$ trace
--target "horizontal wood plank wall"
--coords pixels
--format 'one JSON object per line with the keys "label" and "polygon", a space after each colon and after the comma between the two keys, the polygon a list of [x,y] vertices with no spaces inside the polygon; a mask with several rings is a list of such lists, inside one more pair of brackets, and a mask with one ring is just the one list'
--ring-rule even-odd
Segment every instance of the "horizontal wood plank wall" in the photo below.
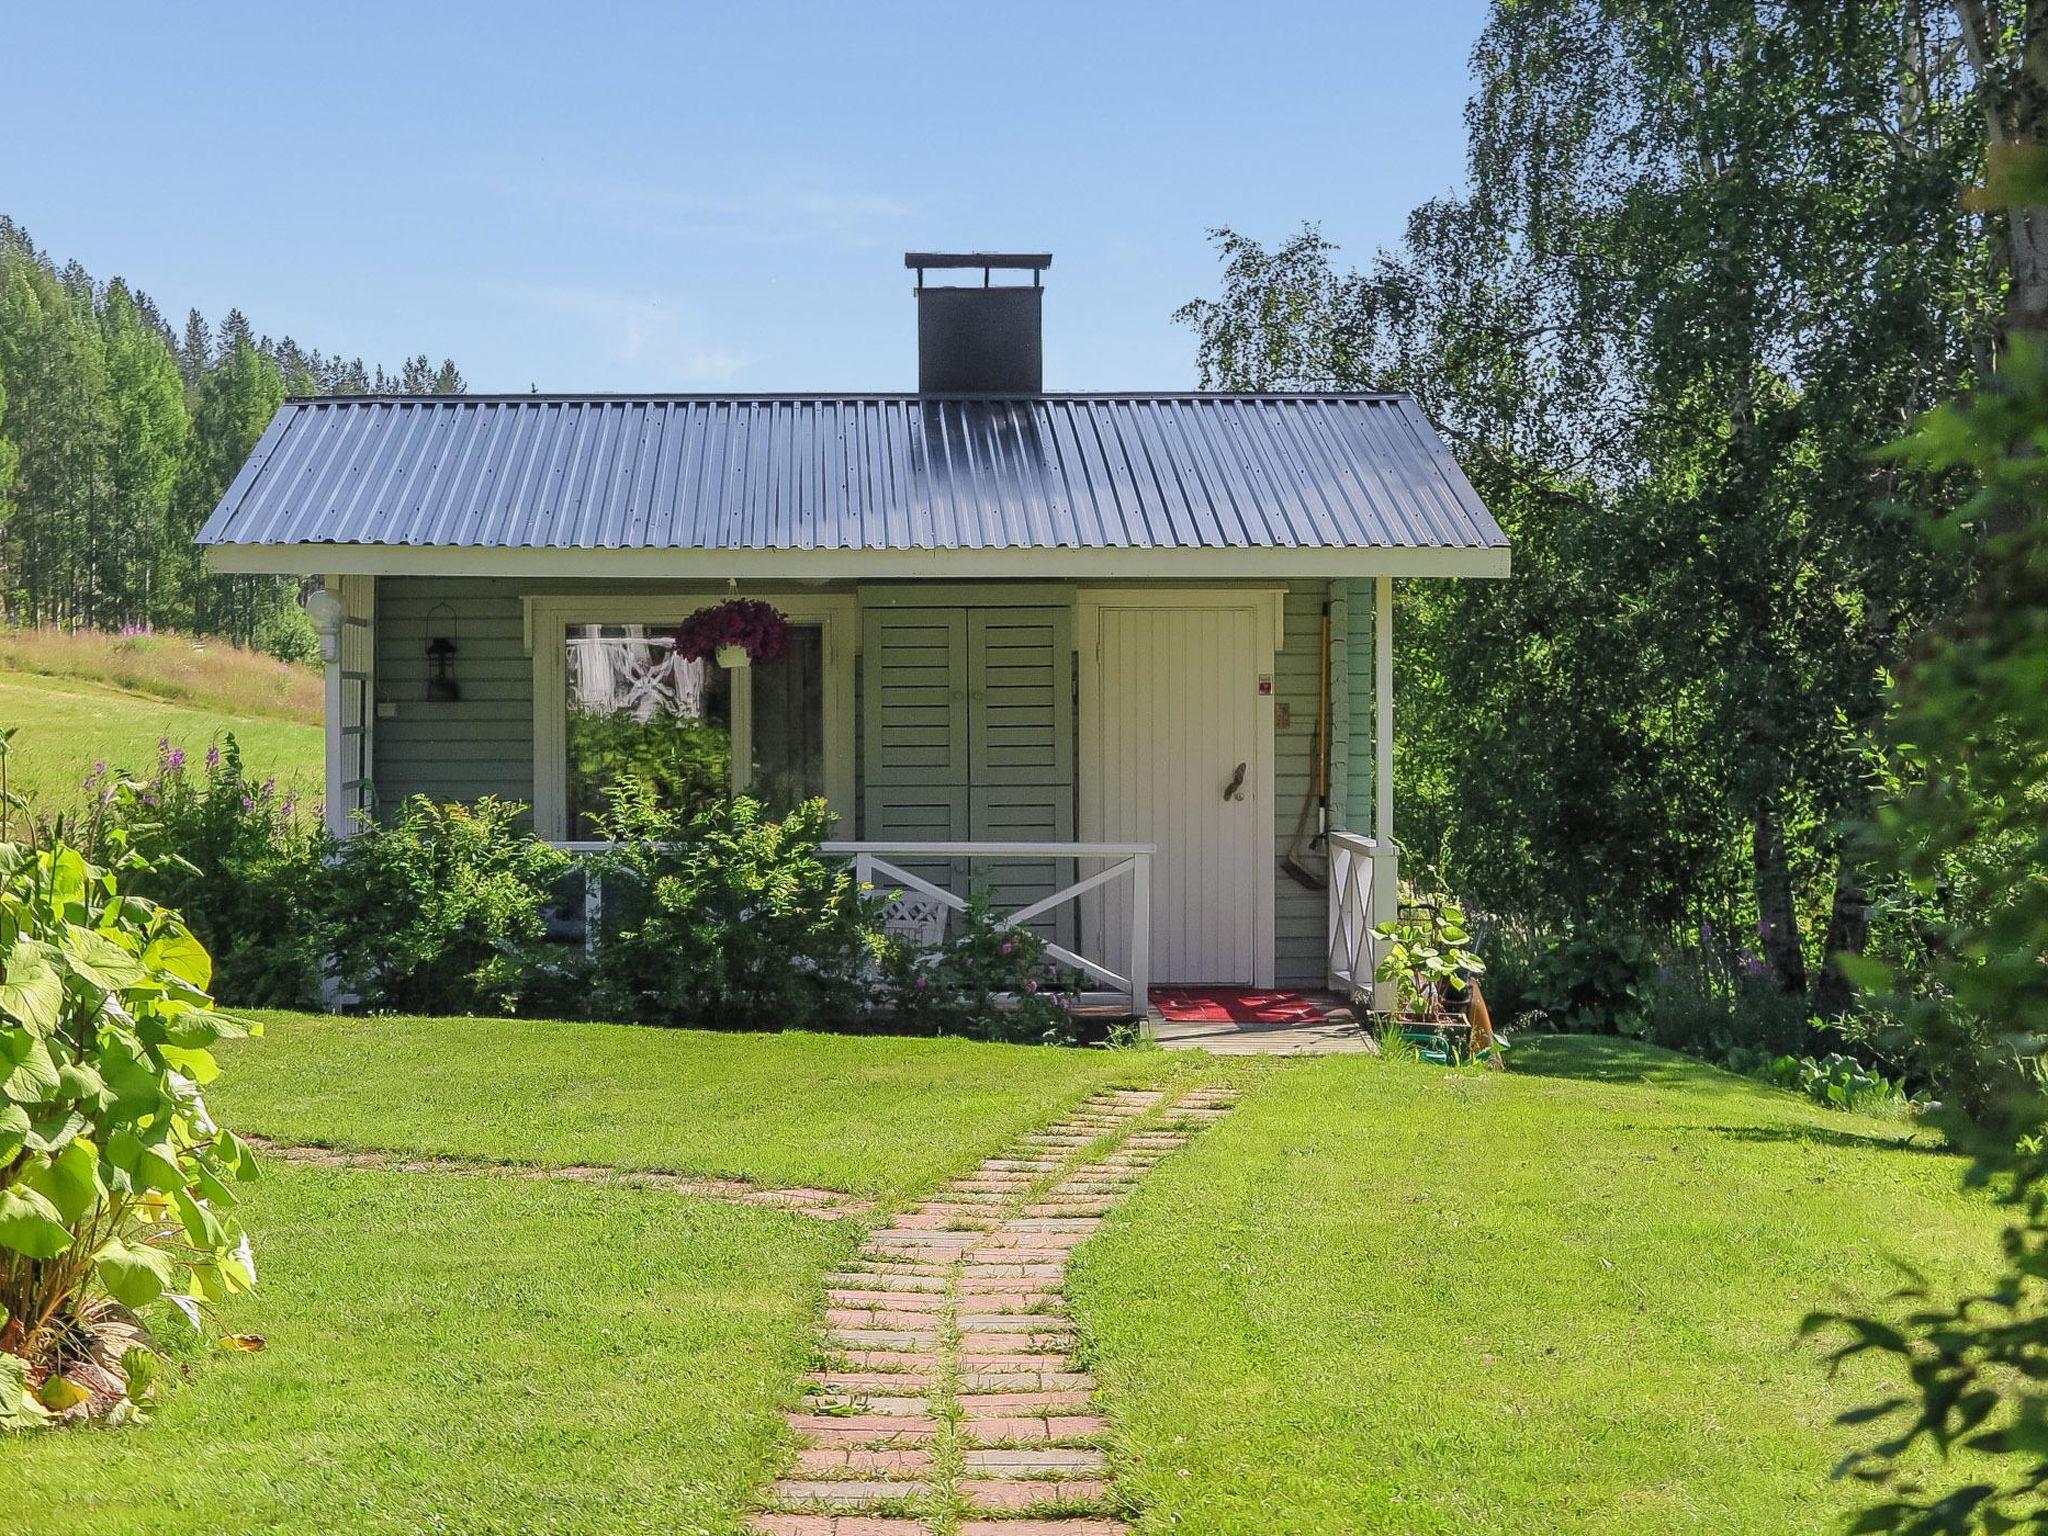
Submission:
{"label": "horizontal wood plank wall", "polygon": [[[379,577],[377,590],[376,685],[381,712],[373,731],[378,810],[386,819],[405,797],[423,793],[437,799],[471,801],[490,794],[530,804],[533,796],[533,689],[531,661],[524,646],[521,594],[534,584],[513,579],[444,577]],[[429,616],[443,602],[452,613],[456,651],[452,671],[462,695],[453,703],[427,700]]]}
{"label": "horizontal wood plank wall", "polygon": [[[1275,771],[1273,812],[1275,820],[1275,981],[1281,987],[1321,987],[1326,973],[1326,903],[1323,890],[1307,890],[1282,873],[1279,862],[1285,859],[1304,800],[1314,787],[1313,762],[1321,672],[1318,654],[1322,609],[1330,584],[1322,581],[1293,581],[1286,585],[1283,606],[1284,645],[1275,656]],[[1303,860],[1319,871],[1325,866],[1321,850]],[[1289,721],[1280,725],[1283,709]]]}

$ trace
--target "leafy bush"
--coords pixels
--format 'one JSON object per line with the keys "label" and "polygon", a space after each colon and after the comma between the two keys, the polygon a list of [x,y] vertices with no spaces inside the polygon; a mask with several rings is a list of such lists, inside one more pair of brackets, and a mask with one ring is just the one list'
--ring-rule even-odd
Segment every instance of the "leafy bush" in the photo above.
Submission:
{"label": "leafy bush", "polygon": [[269,779],[257,783],[245,772],[237,740],[229,733],[195,771],[184,753],[161,741],[155,771],[148,779],[110,779],[98,771],[87,787],[97,791],[81,832],[89,857],[103,857],[109,830],[119,828],[146,859],[131,876],[132,889],[178,911],[215,960],[213,991],[238,1007],[303,1007],[317,1004],[322,970],[321,915],[331,841],[317,819]]}
{"label": "leafy bush", "polygon": [[665,807],[655,788],[630,776],[611,786],[599,833],[619,846],[591,862],[592,874],[605,882],[606,916],[596,937],[592,993],[603,1015],[628,1021],[720,1027],[814,1027],[850,1024],[866,1011],[873,967],[882,947],[873,916],[849,870],[819,854],[831,818],[823,800],[805,801],[778,822],[759,802],[745,796],[715,800],[691,816]]}
{"label": "leafy bush", "polygon": [[1648,1032],[1655,966],[1646,942],[1638,935],[1585,927],[1550,942],[1538,960],[1530,988],[1530,1000],[1558,1030],[1577,1033],[1613,1033],[1640,1037]]}
{"label": "leafy bush", "polygon": [[336,980],[366,1007],[424,1013],[511,1011],[558,957],[547,939],[546,911],[570,869],[568,858],[520,825],[525,806],[487,796],[472,806],[436,803],[420,795],[407,801],[389,826],[370,826],[338,845],[332,869],[323,935]]}
{"label": "leafy bush", "polygon": [[1729,1069],[1766,1080],[1779,1087],[1801,1092],[1825,1106],[1847,1110],[1903,1109],[1910,1103],[1903,1087],[1848,1054],[1838,1052],[1822,1057],[1782,1055],[1770,1058],[1740,1046],[1725,1059]]}
{"label": "leafy bush", "polygon": [[1786,992],[1754,957],[1715,944],[1709,929],[1698,946],[1676,951],[1659,965],[1649,1003],[1649,1021],[1644,1036],[1653,1043],[1712,1061],[1722,1061],[1732,1050],[1748,1050],[1766,1058],[1808,1055],[1841,1049],[1844,1035],[1816,1022],[1806,995]]}
{"label": "leafy bush", "polygon": [[254,1164],[244,1143],[210,1119],[200,1091],[219,1070],[208,1046],[250,1029],[212,1007],[207,951],[174,913],[121,887],[124,877],[143,870],[139,855],[123,850],[116,870],[91,863],[68,842],[49,841],[40,846],[0,843],[0,1074],[0,1429],[36,1425],[54,1413],[132,1416],[147,1391],[155,1360],[133,1312],[166,1296],[196,1322],[201,1306],[247,1288],[256,1280],[251,1246],[231,1214],[234,1182],[254,1177]]}
{"label": "leafy bush", "polygon": [[972,892],[955,934],[939,946],[926,948],[899,941],[889,944],[882,972],[899,1021],[913,1030],[990,1040],[1054,1044],[1074,1044],[1080,1036],[1072,1010],[1075,989],[1048,958],[1045,939],[1026,927],[1003,927],[985,890]]}
{"label": "leafy bush", "polygon": [[1461,907],[1446,901],[1418,901],[1399,905],[1396,921],[1374,929],[1379,952],[1375,979],[1396,982],[1399,1011],[1440,1016],[1468,979],[1481,973],[1486,967],[1472,946],[1472,937]]}

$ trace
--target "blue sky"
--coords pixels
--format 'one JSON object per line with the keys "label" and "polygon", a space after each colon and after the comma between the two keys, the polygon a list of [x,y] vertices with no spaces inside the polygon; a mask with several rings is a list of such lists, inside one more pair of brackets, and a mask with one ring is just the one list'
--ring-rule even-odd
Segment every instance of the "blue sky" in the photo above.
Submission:
{"label": "blue sky", "polygon": [[454,357],[478,390],[896,389],[914,386],[914,333],[904,249],[1049,249],[1046,380],[1051,388],[1177,388],[1193,383],[1192,338],[1169,319],[1177,303],[1214,288],[1216,265],[1203,231],[1223,223],[1269,239],[1313,218],[1356,259],[1398,236],[1408,209],[1461,179],[1467,56],[1482,19],[1481,2],[1069,4],[1058,0],[898,4],[273,4],[118,4],[21,6],[10,11],[9,132],[0,144],[0,204],[54,254],[143,287],[173,316],[240,305],[260,330],[388,364],[415,350]]}

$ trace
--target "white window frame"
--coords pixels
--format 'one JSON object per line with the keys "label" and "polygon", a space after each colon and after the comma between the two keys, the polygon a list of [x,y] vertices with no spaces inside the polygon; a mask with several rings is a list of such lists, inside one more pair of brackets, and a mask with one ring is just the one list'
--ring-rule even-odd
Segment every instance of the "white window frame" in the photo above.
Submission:
{"label": "white window frame", "polygon": [[[534,820],[539,836],[557,841],[567,838],[567,710],[565,664],[566,631],[573,625],[680,624],[695,612],[727,600],[729,592],[653,593],[643,596],[531,596],[525,599],[526,636],[533,664],[534,702]],[[854,669],[858,632],[856,599],[851,595],[750,590],[747,597],[769,603],[794,624],[818,625],[823,631],[823,707],[825,792],[829,805],[851,825],[854,801]],[[732,680],[734,792],[744,791],[751,773],[752,668],[740,668]]]}

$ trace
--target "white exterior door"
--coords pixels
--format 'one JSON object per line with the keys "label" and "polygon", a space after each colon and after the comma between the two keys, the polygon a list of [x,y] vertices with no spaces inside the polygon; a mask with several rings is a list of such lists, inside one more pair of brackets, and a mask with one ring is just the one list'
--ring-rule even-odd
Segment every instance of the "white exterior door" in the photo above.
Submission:
{"label": "white exterior door", "polygon": [[[1151,975],[1163,983],[1271,986],[1273,975],[1272,664],[1278,597],[1264,592],[1169,591],[1083,593],[1080,806],[1083,840],[1154,843]],[[1121,970],[1128,939],[1113,918],[1115,903],[1104,901],[1088,926]]]}

